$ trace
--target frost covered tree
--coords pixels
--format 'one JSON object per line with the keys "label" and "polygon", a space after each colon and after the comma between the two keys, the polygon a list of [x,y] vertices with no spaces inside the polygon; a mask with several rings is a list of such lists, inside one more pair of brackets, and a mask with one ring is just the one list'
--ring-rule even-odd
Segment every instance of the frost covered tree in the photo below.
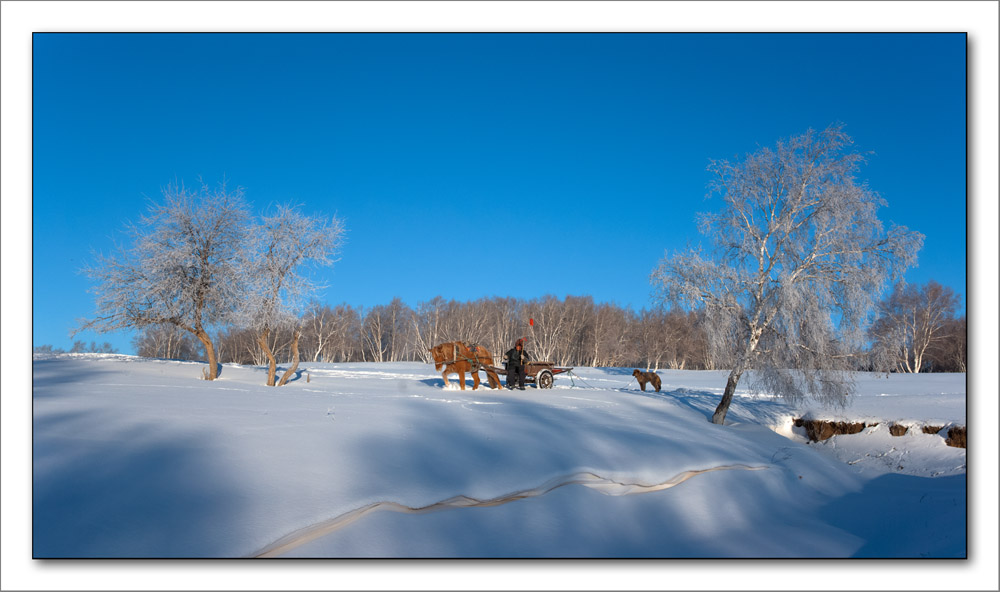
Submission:
{"label": "frost covered tree", "polygon": [[887,280],[899,278],[907,267],[913,265],[924,237],[901,226],[884,230],[876,212],[885,202],[864,183],[855,181],[855,173],[865,156],[850,149],[852,142],[839,124],[777,142],[774,149],[764,147],[736,162],[712,161],[707,169],[713,174],[709,195],[720,194],[724,206],[717,212],[700,215],[700,228],[714,248],[707,252],[694,249],[663,258],[650,277],[665,301],[702,310],[712,351],[729,357],[731,371],[720,403],[712,416],[712,423],[723,424],[739,380],[746,370],[756,370],[752,392],[772,392],[793,401],[811,395],[823,402],[844,404],[854,388],[851,376],[855,354],[864,347],[869,320]]}
{"label": "frost covered tree", "polygon": [[290,346],[292,363],[276,385],[283,386],[297,369],[299,360],[298,343],[301,333],[299,318],[306,301],[319,287],[305,273],[306,265],[330,265],[343,240],[345,231],[342,220],[336,217],[328,219],[303,215],[295,206],[279,205],[271,214],[263,216],[261,225],[254,229],[252,257],[246,268],[246,289],[241,310],[243,323],[256,332],[258,344],[265,354],[268,362],[267,386],[275,386],[277,361],[268,340],[272,333],[283,328],[292,330],[292,337]]}
{"label": "frost covered tree", "polygon": [[952,289],[931,280],[925,285],[897,284],[892,293],[878,305],[880,315],[870,331],[875,339],[875,347],[882,350],[894,359],[898,371],[919,374],[929,361],[929,354],[949,336],[948,329],[960,300]]}
{"label": "frost covered tree", "polygon": [[94,318],[84,322],[77,332],[86,329],[104,332],[126,329],[141,329],[158,325],[172,325],[193,335],[203,345],[208,363],[207,379],[214,380],[218,375],[218,366],[209,328],[214,325],[227,322],[238,306],[244,289],[243,265],[249,216],[241,189],[230,190],[223,184],[213,189],[203,185],[197,190],[190,190],[182,185],[170,185],[163,189],[163,202],[151,204],[147,215],[126,229],[132,246],[119,248],[117,253],[106,256],[98,254],[95,264],[83,270],[95,283],[96,312]]}

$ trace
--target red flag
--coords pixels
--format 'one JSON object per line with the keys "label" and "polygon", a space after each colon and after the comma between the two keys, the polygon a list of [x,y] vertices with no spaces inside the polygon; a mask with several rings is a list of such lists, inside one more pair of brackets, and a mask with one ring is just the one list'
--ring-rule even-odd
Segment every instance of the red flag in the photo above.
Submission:
{"label": "red flag", "polygon": [[533,323],[534,324],[533,318],[529,318],[529,325],[533,327]]}

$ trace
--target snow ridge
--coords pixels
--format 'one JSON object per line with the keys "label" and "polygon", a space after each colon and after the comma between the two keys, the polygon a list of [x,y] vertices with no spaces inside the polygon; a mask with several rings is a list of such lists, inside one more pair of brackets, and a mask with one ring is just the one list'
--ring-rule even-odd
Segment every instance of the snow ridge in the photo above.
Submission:
{"label": "snow ridge", "polygon": [[384,510],[412,514],[421,514],[449,509],[464,508],[489,507],[508,503],[523,499],[542,496],[567,485],[581,485],[595,490],[605,495],[618,496],[656,492],[671,488],[701,474],[724,470],[766,470],[768,466],[751,466],[739,464],[718,466],[705,469],[685,471],[663,482],[654,484],[628,483],[606,478],[591,472],[580,472],[552,479],[537,487],[484,500],[462,495],[455,496],[429,505],[415,508],[391,501],[376,502],[342,514],[336,517],[304,528],[285,536],[252,555],[255,558],[269,558],[278,557],[295,548],[336,531],[375,511]]}

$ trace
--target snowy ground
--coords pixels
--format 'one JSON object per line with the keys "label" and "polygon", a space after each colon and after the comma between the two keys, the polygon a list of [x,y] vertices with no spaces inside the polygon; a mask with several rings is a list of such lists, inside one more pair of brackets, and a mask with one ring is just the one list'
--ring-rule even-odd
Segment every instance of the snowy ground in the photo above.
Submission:
{"label": "snowy ground", "polygon": [[[888,435],[887,421],[916,425],[965,425],[965,375],[862,376],[855,404],[843,410],[792,409],[778,401],[739,394],[723,427],[708,422],[726,380],[723,372],[661,371],[663,391],[640,393],[628,369],[574,369],[574,377],[559,376],[552,390],[501,391],[445,389],[440,375],[428,364],[303,364],[301,377],[281,389],[264,387],[261,368],[226,366],[217,382],[201,381],[201,364],[95,354],[36,357],[33,366],[33,552],[35,558],[366,557],[697,558],[966,557],[966,450],[946,446],[943,437],[914,430],[901,438]],[[884,421],[862,433],[810,444],[790,420],[802,416]]]}

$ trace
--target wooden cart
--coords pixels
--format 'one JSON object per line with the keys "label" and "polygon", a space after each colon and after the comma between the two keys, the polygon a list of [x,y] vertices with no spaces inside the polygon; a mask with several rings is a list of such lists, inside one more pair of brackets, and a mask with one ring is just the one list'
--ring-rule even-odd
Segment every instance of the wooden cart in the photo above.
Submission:
{"label": "wooden cart", "polygon": [[[557,367],[554,362],[544,361],[529,361],[525,367],[525,384],[531,383],[535,384],[537,388],[544,389],[548,389],[552,388],[555,375],[567,372],[574,368]],[[507,372],[505,362],[504,367],[500,367],[488,366],[495,372],[506,376]]]}

